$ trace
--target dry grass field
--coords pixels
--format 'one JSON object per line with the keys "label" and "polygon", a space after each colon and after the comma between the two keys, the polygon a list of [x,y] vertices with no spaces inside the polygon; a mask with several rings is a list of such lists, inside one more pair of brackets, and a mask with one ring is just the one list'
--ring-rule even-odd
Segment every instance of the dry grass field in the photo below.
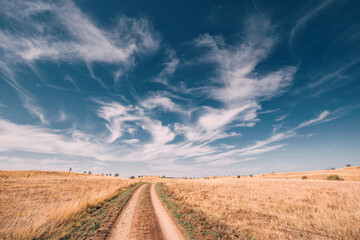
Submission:
{"label": "dry grass field", "polygon": [[344,168],[332,170],[310,171],[306,172],[300,172],[278,173],[268,173],[268,174],[253,176],[256,178],[282,179],[300,179],[304,176],[305,176],[309,179],[320,180],[324,180],[327,176],[332,175],[338,175],[338,176],[346,181],[360,181],[360,167],[347,167],[345,168]]}
{"label": "dry grass field", "polygon": [[136,181],[127,179],[74,173],[54,172],[28,171],[0,171],[0,239],[26,239],[37,238],[46,232],[49,233],[60,230],[59,225],[76,219],[77,215],[89,208],[96,206],[102,202],[115,196],[119,191],[129,187],[131,183]]}
{"label": "dry grass field", "polygon": [[[288,179],[266,179],[254,176],[253,178],[237,178],[233,177],[202,179],[166,179],[164,183],[180,201],[202,211],[206,214],[217,218],[235,230],[245,233],[258,239],[360,239],[360,182],[354,181],[339,181]],[[360,168],[354,168],[350,171],[355,170],[360,175]],[[294,177],[290,173],[284,177]],[[328,171],[328,175],[333,174],[333,171]],[[305,175],[312,176],[308,173],[300,173]],[[340,175],[345,178],[345,175]]]}

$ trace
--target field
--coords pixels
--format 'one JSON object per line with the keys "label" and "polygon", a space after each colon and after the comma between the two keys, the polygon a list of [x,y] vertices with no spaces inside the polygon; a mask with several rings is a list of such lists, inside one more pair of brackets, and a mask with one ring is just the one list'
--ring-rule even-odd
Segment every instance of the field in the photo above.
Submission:
{"label": "field", "polygon": [[[289,173],[272,173],[254,176],[242,176],[210,177],[199,179],[179,179],[152,177],[128,179],[76,173],[29,171],[0,171],[0,239],[19,239],[50,238],[57,239],[64,237],[68,239],[104,239],[114,227],[117,217],[139,185],[133,183],[148,182],[157,183],[157,193],[184,233],[191,239],[360,239],[360,170],[360,166],[335,170]],[[145,229],[135,227],[147,224],[141,214],[148,213],[150,219],[156,219],[150,203],[150,188],[147,184],[147,189],[138,199],[146,205],[133,203],[135,217],[130,217],[127,221],[133,234],[137,236]],[[324,180],[331,175],[337,175],[345,181]],[[159,234],[164,231],[156,227],[156,232],[149,230],[151,234]],[[131,224],[131,219],[139,219],[137,224]]]}
{"label": "field", "polygon": [[[173,192],[179,204],[185,204],[206,214],[214,217],[235,230],[257,239],[360,239],[360,182],[354,181],[335,181],[300,179],[305,173],[299,174],[284,174],[275,179],[267,179],[263,176],[245,177],[231,177],[203,179],[168,179],[162,183]],[[360,168],[350,168],[342,171],[357,172],[357,179],[360,174]],[[333,171],[321,172],[321,179],[334,173]],[[307,176],[319,177],[319,173],[307,172]],[[299,179],[279,179],[282,176]],[[347,178],[344,173],[341,178]],[[355,178],[352,174],[350,178]]]}
{"label": "field", "polygon": [[133,181],[126,179],[111,177],[106,177],[84,174],[73,173],[55,172],[25,171],[0,171],[0,239],[25,239],[36,238],[45,233],[49,233],[61,230],[60,224],[70,222],[77,218],[79,214],[117,195],[119,191],[128,188]]}
{"label": "field", "polygon": [[262,175],[255,176],[253,177],[259,178],[280,179],[300,179],[304,176],[306,176],[308,180],[309,179],[318,180],[322,180],[326,179],[327,176],[332,175],[337,175],[341,178],[347,181],[360,181],[360,167],[349,167],[345,168],[331,170],[313,171],[304,172],[300,172],[278,173],[270,173]]}

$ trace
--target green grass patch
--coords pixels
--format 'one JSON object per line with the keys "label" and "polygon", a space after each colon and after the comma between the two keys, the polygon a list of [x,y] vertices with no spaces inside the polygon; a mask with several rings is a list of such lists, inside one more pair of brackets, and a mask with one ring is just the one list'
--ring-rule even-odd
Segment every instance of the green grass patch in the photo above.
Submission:
{"label": "green grass patch", "polygon": [[340,181],[345,180],[341,178],[337,175],[331,175],[327,177],[326,180],[331,180]]}

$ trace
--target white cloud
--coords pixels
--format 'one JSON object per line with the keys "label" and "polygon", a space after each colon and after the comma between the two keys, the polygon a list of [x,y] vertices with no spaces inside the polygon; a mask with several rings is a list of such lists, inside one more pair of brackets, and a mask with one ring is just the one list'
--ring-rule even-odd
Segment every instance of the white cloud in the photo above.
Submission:
{"label": "white cloud", "polygon": [[238,107],[250,101],[255,101],[257,102],[271,98],[285,91],[285,88],[291,84],[294,75],[296,71],[296,67],[285,67],[274,72],[271,72],[262,76],[256,72],[256,66],[268,56],[276,40],[276,36],[272,33],[274,28],[266,18],[258,17],[254,17],[247,20],[247,29],[245,39],[242,43],[232,46],[228,46],[222,37],[205,34],[199,37],[195,42],[198,47],[208,48],[208,51],[202,61],[217,64],[218,77],[214,79],[216,85],[221,84],[221,87],[213,87],[208,90],[210,96],[224,103],[229,108]]}
{"label": "white cloud", "polygon": [[98,111],[98,115],[102,118],[107,121],[106,126],[110,133],[108,140],[111,143],[121,137],[124,132],[128,130],[133,131],[129,125],[126,125],[126,121],[127,122],[141,121],[141,113],[139,113],[140,109],[132,106],[125,106],[119,103],[115,102],[105,103],[107,102],[99,102],[101,106]]}
{"label": "white cloud", "polygon": [[[38,61],[55,61],[78,62],[86,64],[92,78],[99,82],[104,87],[106,87],[102,80],[94,74],[92,67],[93,62],[116,64],[121,68],[123,73],[133,65],[135,56],[146,54],[157,50],[159,46],[160,40],[159,35],[154,32],[146,19],[134,19],[123,16],[119,18],[117,25],[112,27],[102,28],[97,24],[96,20],[79,9],[72,1],[68,0],[51,3],[45,3],[37,0],[32,2],[24,1],[15,1],[3,3],[0,12],[4,19],[8,20],[10,26],[16,26],[16,28],[11,28],[11,31],[4,28],[0,30],[0,48],[2,51],[2,60],[0,63],[0,69],[7,76],[6,81],[18,91],[24,92],[17,80],[13,69],[16,64],[26,64],[36,71],[34,63]],[[46,22],[35,17],[45,13],[49,16]],[[54,29],[60,30],[62,34],[58,34]],[[68,78],[73,85],[74,81]],[[118,73],[115,82],[119,78]],[[78,87],[74,85],[77,90],[79,91]]]}
{"label": "white cloud", "polygon": [[[227,46],[221,37],[213,37],[207,34],[203,35],[195,41],[198,46],[210,49],[202,61],[216,63],[219,75],[216,83],[222,83],[222,86],[210,86],[203,89],[213,98],[221,101],[224,105],[220,108],[206,107],[191,107],[186,110],[174,103],[172,97],[161,94],[151,94],[144,100],[139,101],[133,122],[151,135],[153,140],[146,142],[142,142],[142,146],[123,156],[122,159],[136,159],[141,158],[145,161],[158,162],[171,162],[183,158],[193,158],[193,162],[208,162],[223,159],[230,162],[229,158],[237,158],[241,156],[254,155],[276,150],[286,145],[283,144],[270,145],[293,136],[293,132],[281,133],[277,134],[263,141],[259,141],[251,146],[232,150],[215,147],[210,144],[217,140],[242,135],[238,132],[226,133],[230,127],[253,126],[257,120],[257,111],[261,109],[260,102],[283,92],[285,88],[289,85],[296,70],[294,67],[287,67],[260,77],[255,71],[256,66],[268,55],[275,40],[272,34],[272,27],[268,21],[262,22],[255,19],[250,19],[247,37],[244,43],[234,46]],[[182,123],[177,122],[165,126],[152,115],[152,110],[160,108],[167,112],[189,113]],[[178,136],[182,136],[186,139],[176,143],[170,144]],[[197,112],[195,121],[190,119],[193,112]],[[129,105],[123,108],[134,110],[134,106]],[[124,125],[119,124],[124,128],[115,132],[126,131]],[[103,117],[112,125],[110,118]],[[192,92],[187,90],[187,94]],[[129,115],[128,111],[125,115]]]}
{"label": "white cloud", "polygon": [[160,73],[154,80],[156,82],[163,83],[161,84],[167,85],[167,78],[172,75],[173,75],[177,68],[180,62],[180,61],[176,56],[176,55],[175,51],[171,49],[167,49],[166,54],[167,52],[167,60],[164,64],[165,66],[163,70]]}
{"label": "white cloud", "polygon": [[48,122],[45,118],[44,110],[34,103],[34,98],[29,96],[30,95],[22,94],[21,93],[21,97],[23,101],[23,106],[33,115],[40,119],[40,121],[44,124],[48,124]]}
{"label": "white cloud", "polygon": [[[243,136],[237,127],[253,127],[257,121],[262,102],[282,93],[291,83],[296,71],[296,67],[285,67],[266,74],[257,73],[256,67],[269,55],[276,39],[273,32],[274,28],[267,19],[250,18],[247,23],[247,32],[243,42],[229,46],[222,37],[205,34],[196,39],[197,46],[207,49],[202,63],[214,63],[218,76],[207,86],[201,86],[195,90],[184,87],[171,88],[166,79],[175,73],[180,62],[174,51],[168,50],[168,58],[163,69],[158,77],[159,81],[167,85],[175,93],[162,92],[150,93],[143,97],[135,97],[135,101],[131,103],[125,99],[120,103],[114,100],[96,100],[96,113],[105,126],[107,131],[96,136],[76,130],[66,132],[30,125],[23,125],[0,119],[0,151],[17,151],[82,156],[104,161],[140,162],[148,163],[157,168],[177,166],[177,162],[184,159],[197,167],[229,165],[238,162],[256,160],[253,156],[279,149],[287,145],[279,142],[296,136],[297,129],[324,121],[330,113],[326,110],[318,118],[302,123],[298,127],[282,133],[274,133],[267,139],[243,146],[221,144],[222,139]],[[115,28],[101,29],[93,19],[81,11],[74,3],[67,1],[54,4],[45,4],[34,0],[32,4],[20,2],[19,7],[9,4],[17,10],[2,14],[26,25],[35,33],[17,32],[8,34],[4,31],[0,31],[0,47],[5,49],[5,60],[29,64],[38,61],[79,61],[85,63],[92,78],[106,88],[103,80],[96,75],[92,67],[94,62],[117,64],[114,76],[115,82],[133,65],[135,56],[154,51],[159,47],[159,39],[145,19],[136,20],[122,16]],[[57,37],[50,33],[47,24],[32,21],[29,17],[45,11],[52,16],[49,26],[55,25],[63,30],[66,38]],[[43,110],[34,105],[35,101],[24,98],[24,106],[44,123],[48,122]],[[7,63],[0,59],[0,66],[9,82],[19,92],[23,92]],[[191,101],[195,93],[205,94],[211,100],[218,100],[218,107],[195,104]],[[166,122],[157,115],[159,109],[165,114],[172,114]],[[75,80],[69,76],[64,77],[80,92]],[[44,163],[55,163],[57,159],[44,159]],[[59,120],[66,120],[64,112],[60,111]],[[18,7],[25,11],[22,16]],[[172,119],[173,114],[181,120]],[[191,167],[182,167],[185,171]]]}
{"label": "white cloud", "polygon": [[127,139],[129,140],[125,140],[122,142],[129,144],[135,144],[141,141],[138,139]]}
{"label": "white cloud", "polygon": [[277,121],[278,122],[283,120],[289,116],[289,114],[285,114],[283,115],[282,115],[275,119],[275,121]]}
{"label": "white cloud", "polygon": [[[37,117],[44,123],[48,123],[41,107],[35,104],[36,98],[25,90],[17,80],[16,71],[18,65],[30,67],[33,71],[37,72],[35,63],[41,61],[55,61],[78,62],[86,64],[92,78],[105,88],[105,83],[94,74],[92,67],[93,62],[116,64],[125,71],[133,65],[135,56],[146,54],[157,50],[160,42],[159,35],[153,31],[147,19],[134,19],[123,16],[119,18],[116,26],[104,28],[100,27],[95,19],[78,8],[76,4],[70,0],[48,3],[36,0],[34,1],[2,1],[0,12],[2,18],[8,22],[9,29],[4,28],[0,29],[0,49],[2,53],[0,64],[0,70],[6,82],[16,89],[24,103],[24,107],[33,115]],[[64,78],[71,82],[78,92],[80,91],[76,83],[69,75]],[[45,22],[36,17],[46,13],[48,17]]]}
{"label": "white cloud", "polygon": [[248,123],[242,123],[234,125],[234,126],[239,127],[251,127],[255,126],[256,123],[254,122],[250,122]]}
{"label": "white cloud", "polygon": [[[200,133],[196,126],[174,125],[165,126],[159,121],[146,116],[142,110],[132,106],[124,106],[118,103],[97,103],[102,104],[100,115],[105,119],[109,119],[109,125],[116,118],[125,117],[129,122],[136,123],[137,128],[145,130],[153,137],[147,142],[132,138],[121,140],[125,144],[109,145],[105,139],[76,130],[68,132],[58,131],[36,126],[16,124],[0,119],[0,152],[16,151],[55,154],[71,156],[80,156],[105,161],[136,162],[150,163],[155,170],[158,166],[164,169],[169,169],[177,160],[190,159],[193,166],[200,169],[205,166],[214,167],[229,165],[245,161],[256,160],[255,156],[283,148],[287,144],[278,142],[298,136],[296,131],[300,128],[322,122],[330,115],[329,111],[325,111],[316,118],[302,123],[296,127],[285,132],[275,133],[265,140],[257,141],[251,145],[242,147],[212,145],[211,142],[222,137],[229,137],[238,135],[238,133],[233,133],[226,134],[221,131],[211,129],[211,133]],[[176,136],[193,133],[195,137],[190,137],[185,141],[170,143]],[[44,160],[43,164],[47,164],[56,167],[56,159]],[[119,131],[126,131],[128,127],[124,124],[119,124]],[[190,166],[179,165],[178,172]],[[24,167],[26,162],[22,161]]]}
{"label": "white cloud", "polygon": [[187,114],[185,110],[179,105],[173,102],[173,100],[168,97],[163,95],[164,94],[157,93],[151,95],[141,102],[140,103],[145,109],[149,109],[150,110],[159,107],[166,111],[175,112],[177,112]]}
{"label": "white cloud", "polygon": [[59,117],[58,117],[57,121],[62,122],[67,120],[68,118],[63,109],[60,109],[59,113]]}
{"label": "white cloud", "polygon": [[[229,46],[221,36],[213,36],[205,34],[196,39],[195,43],[197,47],[208,49],[205,55],[201,60],[205,63],[211,63],[215,64],[217,71],[217,77],[212,79],[214,84],[203,90],[203,91],[209,94],[211,98],[215,99],[223,103],[223,108],[217,109],[207,107],[205,113],[200,116],[196,127],[183,127],[186,131],[186,135],[189,140],[195,140],[204,139],[212,141],[220,138],[213,136],[224,134],[223,130],[231,126],[238,127],[252,127],[259,119],[257,118],[258,112],[261,108],[260,102],[271,98],[284,92],[291,83],[294,75],[296,71],[296,67],[285,67],[276,71],[261,75],[256,72],[256,66],[266,58],[270,52],[276,40],[276,36],[274,36],[274,29],[269,20],[261,16],[256,16],[248,19],[246,23],[246,34],[244,39],[241,43]],[[199,130],[192,130],[190,129],[205,129],[206,134],[202,134]]]}
{"label": "white cloud", "polygon": [[250,102],[239,107],[230,109],[221,109],[207,108],[206,114],[202,115],[199,119],[198,125],[203,128],[208,132],[214,131],[227,125],[234,121],[242,112],[244,114],[236,120],[248,121],[253,120],[256,116],[255,111],[260,108],[256,102]]}
{"label": "white cloud", "polygon": [[311,125],[318,124],[318,123],[326,121],[326,117],[328,117],[330,113],[331,112],[326,110],[321,113],[320,113],[318,117],[304,122],[298,125],[295,129],[297,129],[305,127]]}
{"label": "white cloud", "polygon": [[78,131],[71,132],[71,136],[67,136],[65,133],[37,126],[16,124],[5,120],[0,119],[0,152],[13,151],[18,151],[53,154],[65,154],[67,155],[91,157],[101,160],[113,160],[117,159],[116,152],[108,147],[94,141],[94,137]]}
{"label": "white cloud", "polygon": [[65,80],[69,81],[75,88],[79,93],[80,91],[80,90],[76,82],[70,75],[66,75],[65,78]]}
{"label": "white cloud", "polygon": [[[107,31],[98,27],[95,21],[83,12],[71,1],[64,1],[53,4],[47,4],[40,1],[35,1],[30,4],[26,2],[18,1],[5,4],[12,10],[3,9],[2,14],[16,22],[27,28],[25,32],[23,28],[15,33],[10,33],[2,30],[0,37],[1,41],[0,46],[7,52],[18,56],[26,61],[34,61],[39,59],[60,60],[80,60],[86,62],[126,62],[135,52],[143,52],[157,50],[159,43],[158,37],[152,32],[147,20],[143,19],[137,20],[125,17],[120,18],[117,26],[113,29]],[[35,21],[32,17],[45,12],[51,15],[51,20],[45,22]],[[56,26],[61,29],[66,37],[54,35],[49,28]],[[27,12],[29,14],[23,14],[20,10]]]}

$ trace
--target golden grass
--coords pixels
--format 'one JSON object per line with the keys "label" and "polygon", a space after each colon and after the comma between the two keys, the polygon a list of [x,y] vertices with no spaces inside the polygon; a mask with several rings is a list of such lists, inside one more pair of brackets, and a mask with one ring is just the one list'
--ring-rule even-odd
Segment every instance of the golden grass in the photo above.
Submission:
{"label": "golden grass", "polygon": [[193,180],[179,179],[170,179],[164,180],[165,185],[174,192],[175,196],[191,206],[219,219],[235,230],[248,233],[258,239],[360,239],[360,182],[350,181],[339,181],[284,179],[235,178],[202,179]]}
{"label": "golden grass", "polygon": [[0,171],[0,239],[29,239],[38,237],[45,233],[50,233],[59,230],[59,225],[73,220],[88,208],[96,206],[102,202],[115,196],[119,191],[128,187],[136,181],[127,179],[74,173],[56,172],[26,171]]}
{"label": "golden grass", "polygon": [[300,172],[278,173],[266,173],[268,174],[253,176],[257,178],[286,179],[300,179],[304,176],[305,176],[309,179],[321,180],[325,180],[327,176],[332,175],[338,175],[338,176],[346,181],[360,181],[360,166],[358,167],[350,167],[332,170],[311,171],[305,172]]}

